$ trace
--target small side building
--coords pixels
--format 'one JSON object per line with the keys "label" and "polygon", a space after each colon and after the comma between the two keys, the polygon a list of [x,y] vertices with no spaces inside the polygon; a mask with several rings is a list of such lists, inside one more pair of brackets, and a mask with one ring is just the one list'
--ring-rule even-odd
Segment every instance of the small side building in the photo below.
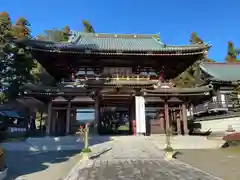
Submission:
{"label": "small side building", "polygon": [[211,100],[198,105],[193,108],[193,115],[196,121],[200,122],[202,131],[206,131],[210,129],[215,132],[225,132],[228,128],[232,127],[236,131],[240,131],[240,108],[239,97],[238,89],[240,81],[240,63],[202,63],[200,66],[201,72],[200,70],[200,75],[203,86],[205,84],[212,84],[214,89],[214,95]]}

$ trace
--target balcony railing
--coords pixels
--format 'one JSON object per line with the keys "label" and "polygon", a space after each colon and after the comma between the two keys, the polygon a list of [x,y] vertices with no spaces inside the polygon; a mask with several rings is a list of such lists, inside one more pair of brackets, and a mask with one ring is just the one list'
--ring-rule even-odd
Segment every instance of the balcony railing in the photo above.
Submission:
{"label": "balcony railing", "polygon": [[227,111],[236,109],[240,107],[240,101],[236,100],[238,101],[212,101],[204,103],[205,104],[200,104],[194,107],[193,108],[193,115],[196,115],[204,113],[218,112],[223,111]]}

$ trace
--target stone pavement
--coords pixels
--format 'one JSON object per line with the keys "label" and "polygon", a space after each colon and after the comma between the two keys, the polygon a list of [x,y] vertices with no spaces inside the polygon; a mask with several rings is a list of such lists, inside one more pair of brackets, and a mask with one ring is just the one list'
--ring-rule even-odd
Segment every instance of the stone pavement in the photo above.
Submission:
{"label": "stone pavement", "polygon": [[164,161],[164,152],[160,150],[148,140],[144,137],[132,137],[124,137],[118,138],[111,142],[112,150],[104,154],[97,159],[81,162],[73,169],[69,175],[65,180],[132,180],[136,179],[141,180],[206,180],[219,180],[219,178],[213,176],[190,166],[177,160],[169,161]]}

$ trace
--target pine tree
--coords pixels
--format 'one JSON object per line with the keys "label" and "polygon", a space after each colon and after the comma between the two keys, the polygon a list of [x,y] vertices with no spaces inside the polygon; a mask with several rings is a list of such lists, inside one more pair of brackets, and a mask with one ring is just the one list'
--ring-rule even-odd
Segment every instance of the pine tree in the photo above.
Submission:
{"label": "pine tree", "polygon": [[191,35],[190,39],[190,43],[195,44],[203,44],[204,43],[203,40],[200,39],[196,32],[193,32]]}
{"label": "pine tree", "polygon": [[235,48],[233,43],[229,41],[228,44],[228,50],[227,55],[225,59],[225,61],[229,63],[235,62],[239,61],[237,59],[237,55],[238,55]]}
{"label": "pine tree", "polygon": [[93,27],[87,20],[83,20],[84,32],[91,33],[95,33],[95,31]]}
{"label": "pine tree", "polygon": [[57,42],[67,42],[69,38],[70,34],[70,30],[69,26],[65,26],[62,30],[56,29],[46,30],[44,31],[44,35],[41,35],[37,36],[37,39],[40,40],[52,41]]}
{"label": "pine tree", "polygon": [[69,39],[69,37],[71,33],[69,26],[65,26],[63,30],[63,41],[68,41]]}
{"label": "pine tree", "polygon": [[16,22],[14,26],[13,24],[12,31],[14,37],[19,39],[22,38],[30,38],[30,33],[31,33],[30,29],[30,25],[28,21],[23,17],[19,18]]}

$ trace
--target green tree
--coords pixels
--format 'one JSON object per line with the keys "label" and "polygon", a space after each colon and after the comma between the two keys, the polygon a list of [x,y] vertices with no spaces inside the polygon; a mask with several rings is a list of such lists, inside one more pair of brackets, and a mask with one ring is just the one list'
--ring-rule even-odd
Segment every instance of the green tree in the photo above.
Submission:
{"label": "green tree", "polygon": [[41,35],[37,36],[37,39],[42,40],[50,41],[59,42],[67,42],[69,38],[70,34],[70,30],[69,26],[65,26],[63,29],[59,30],[60,29],[45,30],[43,35]]}
{"label": "green tree", "polygon": [[[21,86],[25,83],[30,82],[34,79],[33,78],[31,71],[35,66],[33,59],[30,52],[23,46],[16,45],[16,46],[12,48],[13,52],[12,61],[11,66],[10,64],[11,69],[8,73],[9,81],[8,93],[8,97],[9,99],[13,99],[20,95],[20,86]],[[13,38],[18,39],[26,38],[30,38],[30,33],[31,33],[30,29],[30,25],[29,23],[25,18],[21,17],[16,22],[12,27],[11,30]]]}
{"label": "green tree", "polygon": [[0,13],[0,103],[2,103],[7,100],[6,93],[5,93],[8,86],[8,78],[7,74],[8,68],[11,62],[10,60],[9,60],[11,56],[9,56],[12,52],[11,44],[9,40],[10,38],[11,40],[11,21],[9,16],[7,12],[4,12]]}
{"label": "green tree", "polygon": [[10,18],[6,13],[1,13],[0,24],[1,24],[0,28],[3,33],[1,33],[1,56],[0,54],[1,62],[1,75],[2,85],[1,89],[3,94],[2,97],[6,97],[9,101],[10,100],[15,98],[21,94],[20,87],[23,84],[32,80],[32,76],[31,71],[34,66],[34,63],[30,53],[25,47],[22,47],[15,43],[14,39],[29,38],[30,36],[30,25],[27,20],[22,17],[18,19],[14,25],[11,25]]}
{"label": "green tree", "polygon": [[204,44],[203,40],[199,38],[199,37],[196,32],[193,32],[190,37],[190,40],[189,40],[191,44]]}
{"label": "green tree", "polygon": [[226,62],[230,63],[234,62],[238,62],[238,61],[237,57],[239,53],[238,49],[235,49],[233,42],[229,41],[228,44],[227,55],[225,59]]}
{"label": "green tree", "polygon": [[[65,26],[64,28],[60,30],[56,29],[50,30],[45,30],[44,35],[41,35],[37,36],[37,39],[42,40],[58,42],[67,42],[71,33],[70,30],[69,26]],[[54,85],[56,82],[52,76],[44,69],[41,64],[36,61],[35,62],[36,66],[32,71],[33,76],[34,74],[35,79],[35,83],[47,85]]]}
{"label": "green tree", "polygon": [[[200,83],[200,65],[202,61],[202,60],[199,60],[196,62],[173,80],[173,82],[177,85],[175,86],[182,87],[194,87],[198,84]],[[190,37],[190,43],[194,45],[195,44],[204,44],[204,41],[198,36],[196,32],[193,32]],[[206,55],[202,57],[203,61],[206,62],[214,62],[216,61],[209,59]]]}
{"label": "green tree", "polygon": [[83,20],[84,32],[91,33],[95,33],[95,31],[93,27],[87,20]]}
{"label": "green tree", "polygon": [[[190,40],[189,40],[191,44],[204,44],[204,41],[198,36],[196,32],[193,32],[190,37]],[[210,57],[205,57],[204,60],[204,62],[215,62],[215,61],[209,58]]]}

